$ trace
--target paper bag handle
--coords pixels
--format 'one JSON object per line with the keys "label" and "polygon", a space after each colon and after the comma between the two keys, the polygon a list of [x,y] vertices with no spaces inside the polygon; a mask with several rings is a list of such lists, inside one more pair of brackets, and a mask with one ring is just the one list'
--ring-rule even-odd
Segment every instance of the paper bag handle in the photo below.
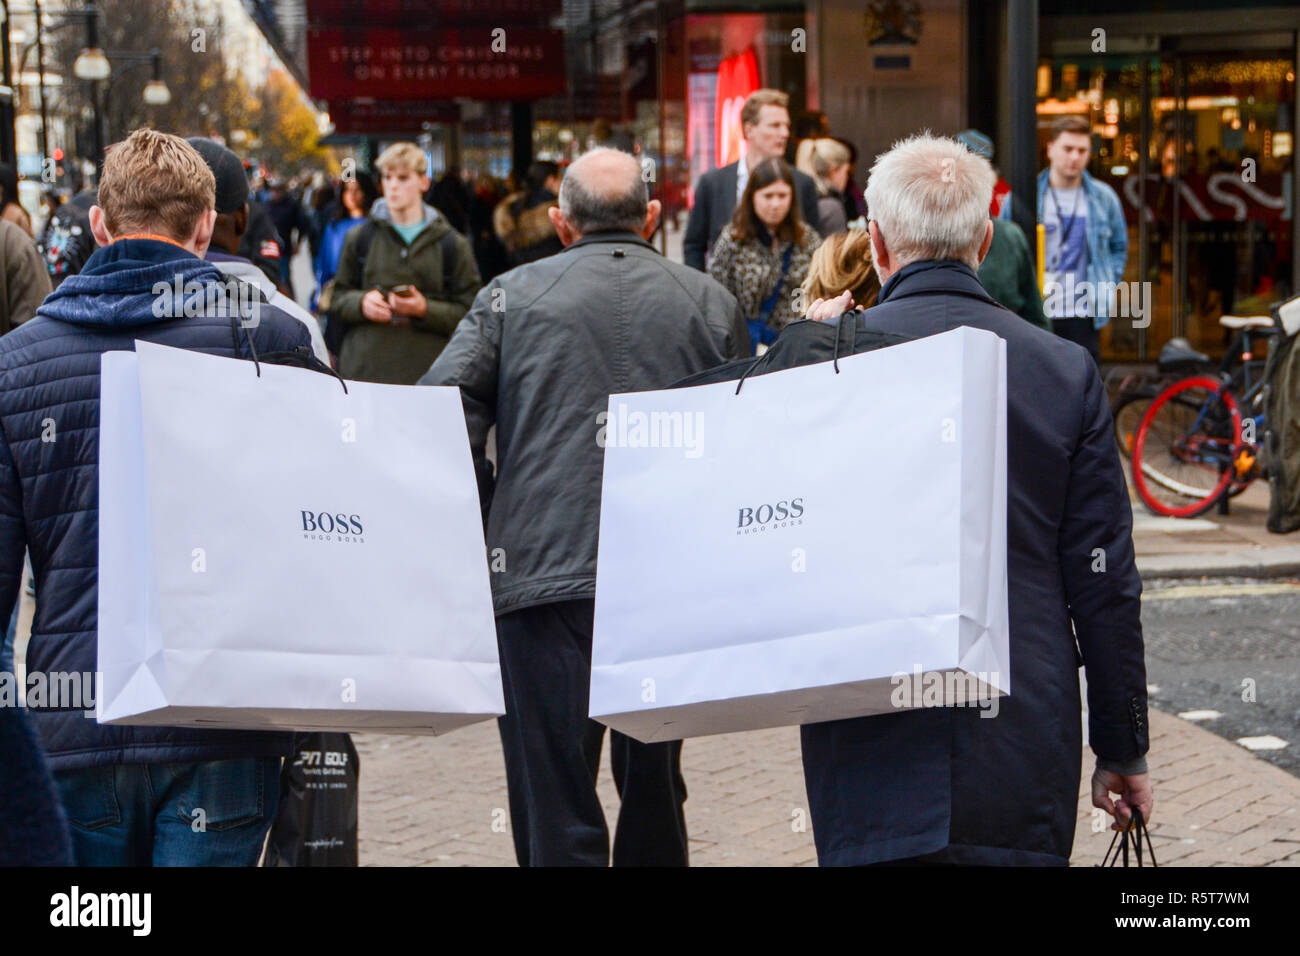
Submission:
{"label": "paper bag handle", "polygon": [[[294,365],[333,376],[339,380],[345,394],[349,394],[346,382],[337,371],[316,358],[306,346],[300,346],[292,352],[269,353],[264,358],[274,364]],[[256,372],[258,378],[261,374],[260,360],[250,332],[244,331]],[[232,335],[234,339],[234,350],[237,357],[240,353],[239,329],[241,326],[232,314],[231,319]]]}
{"label": "paper bag handle", "polygon": [[1129,867],[1129,847],[1131,841],[1135,854],[1137,867],[1144,867],[1143,856],[1142,839],[1145,835],[1151,866],[1158,867],[1149,832],[1140,809],[1134,807],[1128,826],[1116,832],[1100,867],[1114,867],[1122,860],[1123,867]]}

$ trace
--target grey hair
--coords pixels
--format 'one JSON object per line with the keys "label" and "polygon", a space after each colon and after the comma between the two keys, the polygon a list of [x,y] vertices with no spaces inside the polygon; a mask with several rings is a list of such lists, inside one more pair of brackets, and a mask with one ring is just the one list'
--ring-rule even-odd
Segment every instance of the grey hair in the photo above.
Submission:
{"label": "grey hair", "polygon": [[876,222],[890,256],[902,266],[915,261],[934,259],[955,259],[977,269],[979,250],[987,230],[989,207],[996,178],[990,163],[953,139],[931,135],[928,131],[897,142],[889,151],[877,157],[871,171],[865,194],[870,219]]}
{"label": "grey hair", "polygon": [[[560,211],[570,222],[579,234],[618,230],[639,232],[645,223],[648,201],[647,185],[643,178],[640,163],[632,155],[607,147],[597,147],[585,153],[572,163],[565,172],[558,196]],[[602,156],[617,157],[627,170],[626,181],[617,183],[614,190],[595,191],[587,187],[583,170],[589,159]]]}

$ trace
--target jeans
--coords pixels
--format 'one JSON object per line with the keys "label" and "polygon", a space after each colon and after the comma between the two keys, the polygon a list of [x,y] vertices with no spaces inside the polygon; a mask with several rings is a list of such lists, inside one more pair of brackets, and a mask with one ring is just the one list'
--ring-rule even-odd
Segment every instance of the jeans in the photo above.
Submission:
{"label": "jeans", "polygon": [[76,866],[256,866],[278,804],[280,757],[179,763],[121,764],[55,772],[54,776],[70,824]]}
{"label": "jeans", "polygon": [[[587,717],[594,603],[587,599],[546,604],[502,615],[497,622],[506,714],[499,722],[506,767],[509,805],[517,860],[521,866],[587,865],[604,867],[610,863],[610,836],[595,787],[605,727]],[[687,793],[680,769],[681,741],[645,744],[611,730],[611,766],[620,804],[612,857],[614,866],[687,866],[688,850],[683,804]]]}

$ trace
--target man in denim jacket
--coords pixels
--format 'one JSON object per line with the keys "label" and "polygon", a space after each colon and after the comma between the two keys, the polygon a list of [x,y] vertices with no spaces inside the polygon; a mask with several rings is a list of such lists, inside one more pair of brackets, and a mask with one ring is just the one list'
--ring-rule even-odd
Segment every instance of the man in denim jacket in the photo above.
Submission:
{"label": "man in denim jacket", "polygon": [[[1099,364],[1099,331],[1113,315],[1114,289],[1122,280],[1127,258],[1128,238],[1121,202],[1113,189],[1085,172],[1091,151],[1090,126],[1083,116],[1067,115],[1055,122],[1047,149],[1050,166],[1039,174],[1037,188],[1038,219],[1045,229],[1044,308],[1057,334],[1085,347]],[[1000,210],[999,218],[1010,219],[1010,196]]]}

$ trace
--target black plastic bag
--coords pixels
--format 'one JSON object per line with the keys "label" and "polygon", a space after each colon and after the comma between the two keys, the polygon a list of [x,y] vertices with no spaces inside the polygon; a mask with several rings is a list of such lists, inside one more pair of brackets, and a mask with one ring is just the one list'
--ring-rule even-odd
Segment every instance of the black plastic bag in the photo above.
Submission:
{"label": "black plastic bag", "polygon": [[281,794],[276,817],[270,832],[265,861],[265,866],[358,866],[358,848],[359,758],[349,734],[335,732],[313,732],[294,735],[294,759],[285,763],[281,775]]}

